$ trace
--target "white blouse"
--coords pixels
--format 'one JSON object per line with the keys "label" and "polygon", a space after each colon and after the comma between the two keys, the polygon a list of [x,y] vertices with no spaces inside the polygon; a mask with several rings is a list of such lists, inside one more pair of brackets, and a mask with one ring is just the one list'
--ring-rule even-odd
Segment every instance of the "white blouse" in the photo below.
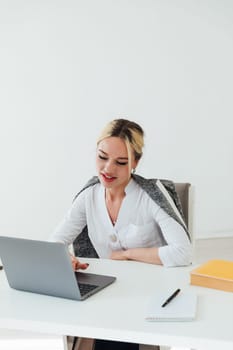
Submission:
{"label": "white blouse", "polygon": [[108,213],[105,201],[105,188],[99,183],[84,190],[76,199],[65,217],[53,234],[50,239],[52,241],[59,241],[69,245],[74,241],[77,236],[81,233],[83,228],[88,224],[88,234],[93,245],[100,258],[109,258],[111,251],[134,248],[151,247],[159,247],[158,254],[164,266],[175,266],[188,265],[191,261],[191,244],[187,235],[183,227],[172,218],[152,200],[146,192],[132,179],[124,190],[126,194],[122,202],[115,225],[113,225]]}

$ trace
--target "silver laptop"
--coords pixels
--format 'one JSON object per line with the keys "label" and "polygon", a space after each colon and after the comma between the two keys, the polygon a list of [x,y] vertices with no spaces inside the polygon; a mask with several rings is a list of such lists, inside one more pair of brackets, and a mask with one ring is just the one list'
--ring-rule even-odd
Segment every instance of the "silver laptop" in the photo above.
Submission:
{"label": "silver laptop", "polygon": [[114,282],[116,278],[112,276],[107,276],[83,272],[74,272],[72,268],[70,257],[67,246],[63,243],[59,243],[1,236],[0,237],[0,256],[10,287],[19,290],[65,298],[77,300],[83,300]]}

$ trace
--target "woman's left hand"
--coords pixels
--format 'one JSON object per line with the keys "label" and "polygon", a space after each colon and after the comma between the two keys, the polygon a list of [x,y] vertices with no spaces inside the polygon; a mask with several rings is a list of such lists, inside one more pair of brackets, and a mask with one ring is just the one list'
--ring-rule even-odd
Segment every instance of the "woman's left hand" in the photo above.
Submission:
{"label": "woman's left hand", "polygon": [[114,260],[128,260],[139,261],[147,263],[163,265],[158,254],[158,248],[156,247],[152,247],[150,248],[135,248],[124,250],[112,251],[110,258]]}

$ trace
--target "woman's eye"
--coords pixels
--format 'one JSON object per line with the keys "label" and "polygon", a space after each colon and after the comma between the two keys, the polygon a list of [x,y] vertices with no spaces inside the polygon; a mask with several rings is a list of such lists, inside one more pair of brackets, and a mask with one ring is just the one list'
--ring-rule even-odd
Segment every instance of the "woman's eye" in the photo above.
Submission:
{"label": "woman's eye", "polygon": [[99,158],[102,160],[107,160],[109,158],[99,155]]}
{"label": "woman's eye", "polygon": [[129,163],[127,162],[122,162],[118,161],[116,163],[119,165],[123,165],[121,166],[126,165]]}
{"label": "woman's eye", "polygon": [[[128,161],[117,161],[116,159],[116,164],[122,166],[129,164],[128,163]],[[108,159],[108,157],[104,156],[103,156],[99,154],[98,157],[100,160],[107,161]]]}

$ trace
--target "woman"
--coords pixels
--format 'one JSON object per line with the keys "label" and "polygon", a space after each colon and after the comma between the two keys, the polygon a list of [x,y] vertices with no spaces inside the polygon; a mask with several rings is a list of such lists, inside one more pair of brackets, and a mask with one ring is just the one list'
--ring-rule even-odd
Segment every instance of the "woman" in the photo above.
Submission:
{"label": "woman", "polygon": [[[134,260],[148,263],[164,265],[165,267],[187,265],[191,262],[191,246],[189,236],[183,220],[180,205],[173,185],[170,181],[148,180],[134,174],[139,161],[142,155],[142,149],[144,145],[144,133],[142,129],[137,123],[123,119],[115,119],[106,126],[97,142],[96,167],[98,176],[93,178],[76,197],[70,210],[62,222],[57,228],[52,237],[52,241],[60,241],[70,245],[75,240],[80,245],[77,236],[87,235],[85,243],[93,247],[97,257],[121,260]],[[80,263],[78,259],[72,256],[72,264],[74,269],[84,269],[89,265]],[[78,256],[85,256],[81,250],[76,252]]]}
{"label": "woman", "polygon": [[[91,179],[84,188],[77,195],[69,212],[53,234],[52,240],[63,242],[68,245],[75,242],[75,252],[77,256],[107,258],[121,260],[134,260],[142,262],[167,266],[189,265],[191,257],[191,246],[188,233],[183,220],[179,201],[172,182],[152,179],[148,180],[134,174],[142,153],[144,133],[141,127],[137,123],[123,119],[116,119],[109,123],[103,131],[97,143],[96,162],[97,176]],[[140,345],[99,340],[82,339],[78,345],[78,349],[84,349],[107,350],[138,350]],[[75,256],[71,256],[73,269],[86,269],[88,265],[79,261]]]}

